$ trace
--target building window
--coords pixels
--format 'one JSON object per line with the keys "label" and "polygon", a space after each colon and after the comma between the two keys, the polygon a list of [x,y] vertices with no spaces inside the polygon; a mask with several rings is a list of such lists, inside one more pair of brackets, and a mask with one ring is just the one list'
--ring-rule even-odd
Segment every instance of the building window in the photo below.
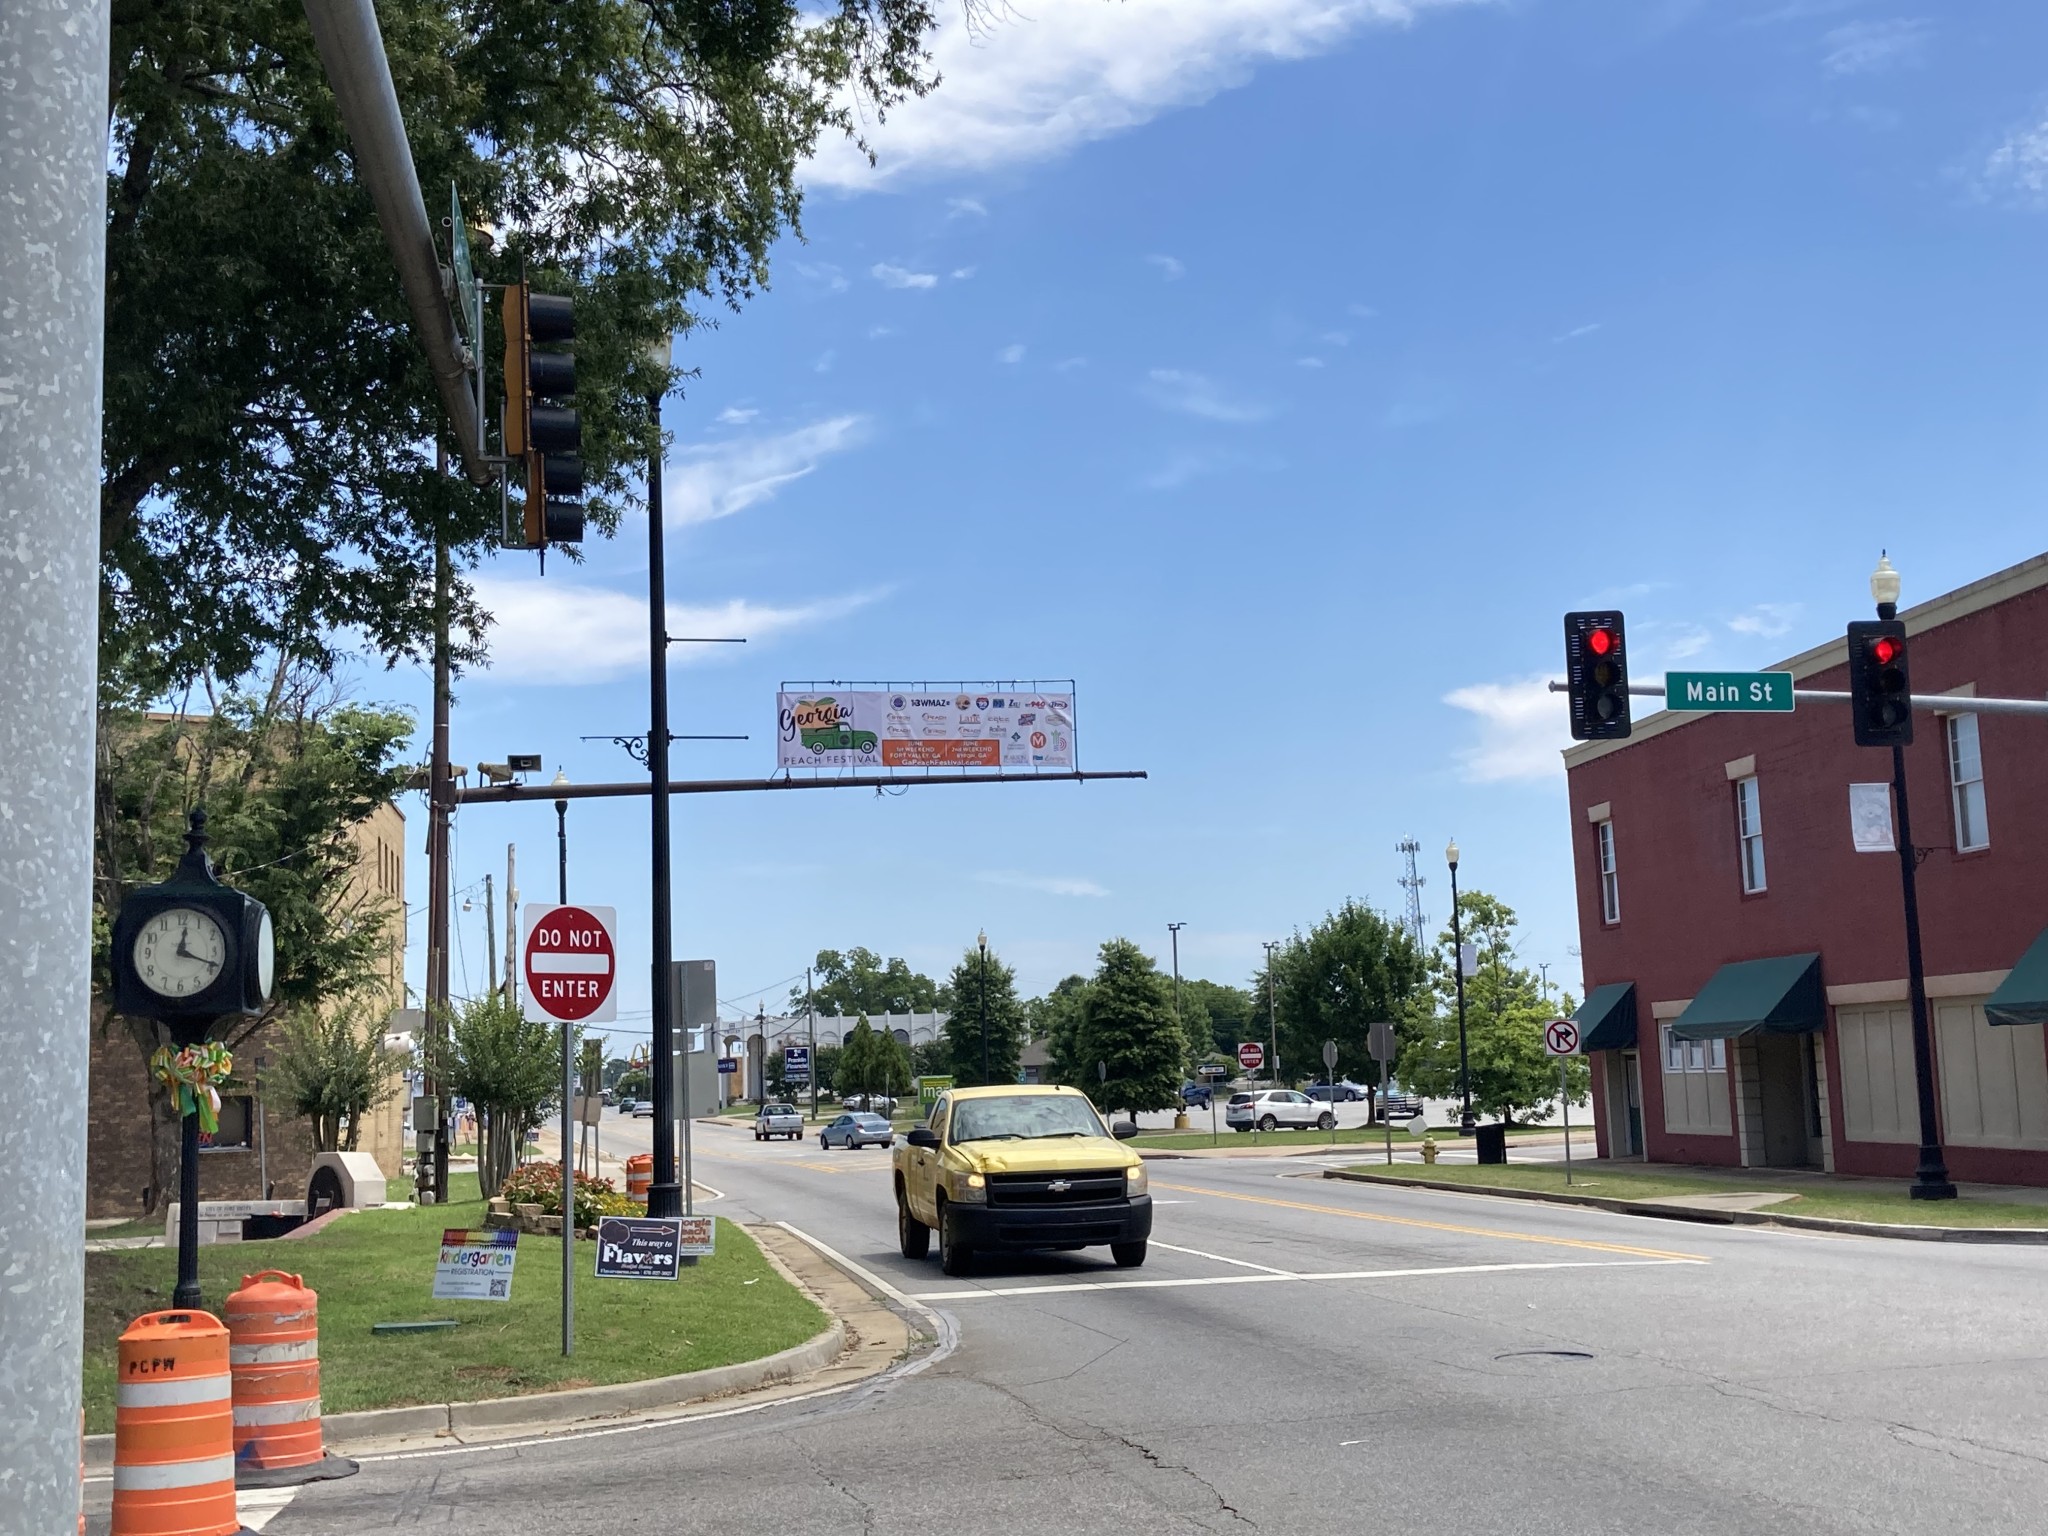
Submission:
{"label": "building window", "polygon": [[1686,1040],[1675,1036],[1669,1023],[1661,1025],[1664,1053],[1664,1070],[1668,1073],[1726,1071],[1725,1041],[1720,1039],[1704,1040]]}
{"label": "building window", "polygon": [[1959,714],[1947,717],[1947,735],[1954,820],[1954,846],[1957,851],[1971,851],[1988,847],[1988,833],[1977,715]]}
{"label": "building window", "polygon": [[1765,864],[1758,779],[1753,775],[1739,780],[1735,783],[1738,837],[1743,889],[1745,893],[1759,893],[1766,889]]}
{"label": "building window", "polygon": [[253,1145],[253,1118],[251,1097],[245,1094],[223,1094],[217,1114],[218,1131],[211,1133],[201,1130],[199,1134],[199,1145],[202,1152],[247,1149]]}
{"label": "building window", "polygon": [[1619,922],[1618,881],[1612,820],[1600,821],[1596,826],[1600,879],[1602,919],[1605,924],[1614,924]]}

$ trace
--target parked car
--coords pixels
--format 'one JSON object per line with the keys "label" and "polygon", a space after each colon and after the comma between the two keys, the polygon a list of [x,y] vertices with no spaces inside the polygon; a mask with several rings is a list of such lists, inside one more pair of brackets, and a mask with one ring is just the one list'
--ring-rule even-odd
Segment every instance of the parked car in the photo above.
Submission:
{"label": "parked car", "polygon": [[1311,1098],[1324,1102],[1361,1102],[1370,1098],[1370,1090],[1348,1080],[1343,1080],[1334,1085],[1323,1082],[1311,1083],[1305,1091]]}
{"label": "parked car", "polygon": [[1421,1097],[1396,1094],[1385,1099],[1375,1107],[1375,1120],[1409,1120],[1423,1114],[1425,1106]]}
{"label": "parked car", "polygon": [[1208,1085],[1191,1082],[1183,1082],[1180,1092],[1184,1106],[1206,1108],[1211,1106],[1213,1097],[1212,1090]]}
{"label": "parked car", "polygon": [[1264,1090],[1233,1095],[1225,1111],[1226,1123],[1238,1131],[1289,1129],[1333,1129],[1336,1122],[1333,1112],[1305,1094],[1292,1090]]}
{"label": "parked car", "polygon": [[842,1107],[847,1110],[887,1116],[893,1114],[896,1107],[896,1100],[885,1095],[875,1094],[853,1094],[842,1100]]}
{"label": "parked car", "polygon": [[758,1142],[777,1136],[784,1136],[793,1141],[803,1136],[803,1123],[801,1113],[791,1104],[771,1101],[762,1105],[755,1119],[754,1135]]}
{"label": "parked car", "polygon": [[828,1150],[836,1146],[857,1149],[867,1146],[891,1146],[894,1142],[894,1131],[890,1122],[878,1114],[861,1112],[842,1114],[821,1130],[819,1137],[820,1147]]}

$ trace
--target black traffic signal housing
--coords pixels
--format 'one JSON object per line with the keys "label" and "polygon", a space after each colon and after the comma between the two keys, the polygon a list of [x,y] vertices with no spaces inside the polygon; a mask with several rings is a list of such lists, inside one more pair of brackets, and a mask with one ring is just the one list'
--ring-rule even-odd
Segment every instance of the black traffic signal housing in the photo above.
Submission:
{"label": "black traffic signal housing", "polygon": [[1575,740],[1588,741],[1629,738],[1631,730],[1624,619],[1619,610],[1569,612],[1564,617],[1567,684],[1571,735]]}
{"label": "black traffic signal housing", "polygon": [[1909,746],[1914,739],[1906,631],[1901,619],[1853,621],[1848,625],[1847,640],[1854,737],[1858,746]]}
{"label": "black traffic signal housing", "polygon": [[536,346],[560,346],[573,342],[576,330],[572,297],[535,294],[524,280],[506,286],[504,304],[505,369],[504,447],[506,456],[517,464],[525,493],[523,528],[514,545],[533,549],[580,542],[584,533],[580,416],[571,404],[576,390],[575,358],[569,351],[538,350]]}

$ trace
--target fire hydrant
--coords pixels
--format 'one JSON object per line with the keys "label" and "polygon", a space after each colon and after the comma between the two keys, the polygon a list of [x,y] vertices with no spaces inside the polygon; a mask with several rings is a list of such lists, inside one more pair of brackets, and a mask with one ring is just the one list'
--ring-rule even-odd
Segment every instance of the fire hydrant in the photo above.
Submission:
{"label": "fire hydrant", "polygon": [[1425,1133],[1425,1138],[1421,1148],[1421,1157],[1425,1164],[1434,1165],[1438,1158],[1438,1148],[1433,1138],[1433,1134]]}

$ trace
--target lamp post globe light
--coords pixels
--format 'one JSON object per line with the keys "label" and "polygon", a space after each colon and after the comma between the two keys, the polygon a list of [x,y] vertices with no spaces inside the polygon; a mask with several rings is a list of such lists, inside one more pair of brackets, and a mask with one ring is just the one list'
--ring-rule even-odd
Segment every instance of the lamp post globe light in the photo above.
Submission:
{"label": "lamp post globe light", "polygon": [[1447,845],[1445,853],[1451,883],[1454,954],[1453,958],[1458,1022],[1459,1056],[1459,1090],[1461,1101],[1460,1132],[1467,1137],[1474,1133],[1476,1124],[1471,1101],[1462,933],[1457,878],[1461,852],[1454,838]]}
{"label": "lamp post globe light", "polygon": [[[1931,1028],[1926,994],[1916,882],[1917,855],[1912,840],[1904,748],[1895,740],[1890,749],[1909,981],[1909,992],[1919,1130],[1919,1158],[1909,1196],[1915,1200],[1946,1200],[1958,1197],[1948,1173],[1939,1133],[1933,1081]],[[1902,577],[1883,554],[1868,583],[1879,620],[1896,620]]]}
{"label": "lamp post globe light", "polygon": [[990,1081],[990,1069],[987,1000],[986,994],[988,949],[985,930],[979,930],[977,937],[980,960],[978,996],[979,1002],[981,1042],[981,1080],[984,1085]]}

